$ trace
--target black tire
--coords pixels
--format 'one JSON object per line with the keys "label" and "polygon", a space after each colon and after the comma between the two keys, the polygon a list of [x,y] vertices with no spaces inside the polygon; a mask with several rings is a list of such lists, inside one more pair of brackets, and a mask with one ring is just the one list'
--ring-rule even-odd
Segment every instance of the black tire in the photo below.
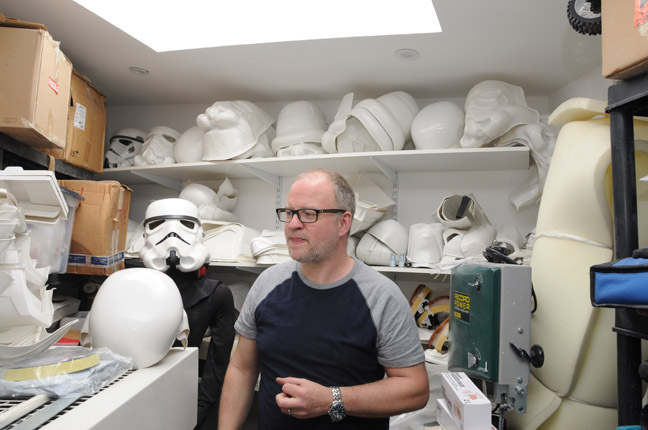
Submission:
{"label": "black tire", "polygon": [[[568,0],[567,14],[569,22],[573,29],[577,31],[578,33],[586,35],[600,35],[602,30],[601,23],[601,0]],[[588,6],[589,6],[589,10],[582,10]]]}

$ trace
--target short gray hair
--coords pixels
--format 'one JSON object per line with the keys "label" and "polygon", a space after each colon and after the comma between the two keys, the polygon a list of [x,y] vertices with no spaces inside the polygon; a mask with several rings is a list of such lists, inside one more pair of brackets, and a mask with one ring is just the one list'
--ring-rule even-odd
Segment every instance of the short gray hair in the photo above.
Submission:
{"label": "short gray hair", "polygon": [[333,188],[334,195],[336,199],[339,208],[349,212],[354,216],[356,204],[354,191],[346,179],[338,173],[327,169],[319,168],[300,173],[295,180],[299,180],[313,174],[321,174],[327,176]]}

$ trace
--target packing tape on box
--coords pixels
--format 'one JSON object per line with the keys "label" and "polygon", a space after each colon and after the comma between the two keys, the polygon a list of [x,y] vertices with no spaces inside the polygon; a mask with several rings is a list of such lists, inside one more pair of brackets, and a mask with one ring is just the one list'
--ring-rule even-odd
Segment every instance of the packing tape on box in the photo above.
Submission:
{"label": "packing tape on box", "polygon": [[109,256],[100,256],[77,254],[69,254],[68,265],[74,266],[105,268],[111,267],[116,265],[125,259],[125,251],[121,251]]}

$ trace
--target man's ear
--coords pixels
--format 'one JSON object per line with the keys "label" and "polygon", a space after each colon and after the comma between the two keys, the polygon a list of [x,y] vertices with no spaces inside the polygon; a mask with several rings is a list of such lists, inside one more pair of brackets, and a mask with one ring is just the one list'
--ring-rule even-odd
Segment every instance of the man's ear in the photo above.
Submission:
{"label": "man's ear", "polygon": [[353,219],[351,212],[347,211],[341,215],[340,220],[341,218],[340,229],[340,236],[342,236],[347,235],[347,234],[351,227]]}

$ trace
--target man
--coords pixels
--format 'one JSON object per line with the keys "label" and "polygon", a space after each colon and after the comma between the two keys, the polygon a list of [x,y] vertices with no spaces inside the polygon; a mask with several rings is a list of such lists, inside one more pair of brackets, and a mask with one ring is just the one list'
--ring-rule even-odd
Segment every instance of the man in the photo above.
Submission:
{"label": "man", "polygon": [[219,430],[239,429],[246,418],[259,372],[261,376],[258,396],[260,429],[388,429],[390,416],[422,408],[426,404],[429,394],[423,352],[408,302],[395,284],[363,263],[347,256],[347,242],[355,208],[354,192],[345,179],[334,172],[319,169],[301,174],[290,189],[285,208],[276,209],[279,219],[285,223],[285,234],[292,261],[268,268],[257,279],[249,293],[235,327],[240,334],[238,345],[227,371],[221,399]]}

